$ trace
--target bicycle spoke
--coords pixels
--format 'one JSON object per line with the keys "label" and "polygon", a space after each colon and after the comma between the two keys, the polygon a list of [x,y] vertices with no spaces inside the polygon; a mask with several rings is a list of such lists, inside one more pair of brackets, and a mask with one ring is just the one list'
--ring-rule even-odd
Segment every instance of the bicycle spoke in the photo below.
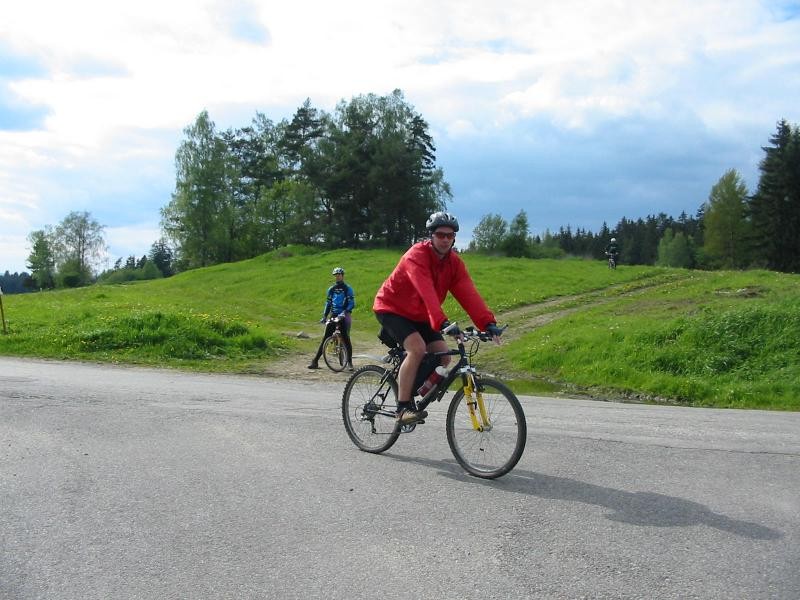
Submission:
{"label": "bicycle spoke", "polygon": [[324,361],[329,368],[337,373],[344,370],[347,361],[342,359],[343,354],[346,355],[346,350],[343,351],[344,344],[341,335],[335,334],[325,340],[323,348],[323,357]]}
{"label": "bicycle spoke", "polygon": [[[508,472],[516,465],[524,449],[527,431],[523,413],[518,401],[511,391],[505,385],[493,380],[487,379],[482,381],[482,396],[490,424],[482,431],[474,429],[462,389],[454,397],[449,410],[447,424],[448,441],[457,460],[468,472],[479,477],[488,478],[498,477]],[[479,414],[478,421],[482,422]]]}
{"label": "bicycle spoke", "polygon": [[397,391],[396,382],[391,378],[384,381],[386,370],[379,366],[368,365],[356,371],[351,377],[345,387],[342,400],[342,414],[345,427],[352,441],[361,449],[368,452],[378,453],[387,449],[397,440],[399,433],[395,416],[397,404]]}

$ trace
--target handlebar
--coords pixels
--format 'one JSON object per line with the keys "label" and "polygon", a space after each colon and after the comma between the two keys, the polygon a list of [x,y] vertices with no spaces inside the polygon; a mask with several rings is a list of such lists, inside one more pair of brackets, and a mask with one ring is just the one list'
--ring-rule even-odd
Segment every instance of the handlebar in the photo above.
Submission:
{"label": "handlebar", "polygon": [[[445,352],[435,353],[441,355],[465,355],[464,342],[474,342],[476,345],[474,349],[476,353],[478,342],[484,342],[493,341],[493,336],[489,333],[484,331],[480,331],[471,326],[466,327],[464,330],[459,330],[456,323],[453,323],[440,332],[452,336],[458,339],[460,349],[451,349]],[[384,363],[391,363],[402,360],[406,353],[402,345],[398,345],[389,349],[391,350],[379,360]],[[501,333],[507,329],[508,324],[500,328]],[[454,329],[457,333],[453,333]]]}
{"label": "handlebar", "polygon": [[[457,323],[453,322],[440,333],[457,337],[461,337],[464,341],[468,341],[476,339],[484,342],[493,340],[492,334],[477,329],[473,326],[469,326],[462,330],[458,330]],[[508,325],[506,325],[500,328],[501,333],[507,329]],[[459,333],[452,334],[453,329]]]}

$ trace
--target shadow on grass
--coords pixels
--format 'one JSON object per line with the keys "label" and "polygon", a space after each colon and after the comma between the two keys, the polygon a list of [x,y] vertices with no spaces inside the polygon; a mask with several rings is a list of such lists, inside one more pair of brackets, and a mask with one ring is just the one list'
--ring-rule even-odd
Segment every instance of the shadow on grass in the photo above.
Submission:
{"label": "shadow on grass", "polygon": [[603,507],[612,511],[605,516],[611,520],[637,526],[670,527],[683,527],[703,525],[750,539],[765,540],[781,539],[784,535],[780,532],[756,523],[731,518],[712,511],[702,504],[673,496],[649,492],[630,492],[583,482],[577,480],[541,474],[521,469],[515,469],[510,473],[496,480],[484,480],[467,475],[454,460],[435,460],[417,457],[409,457],[386,453],[385,456],[398,461],[418,464],[440,470],[440,475],[454,480],[482,485],[501,491],[517,493],[547,499],[577,502]]}

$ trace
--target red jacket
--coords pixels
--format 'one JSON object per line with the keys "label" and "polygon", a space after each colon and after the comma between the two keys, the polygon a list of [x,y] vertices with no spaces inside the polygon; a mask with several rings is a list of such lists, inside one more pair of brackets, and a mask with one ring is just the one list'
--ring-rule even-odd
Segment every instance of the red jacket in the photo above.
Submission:
{"label": "red jacket", "polygon": [[442,324],[447,318],[441,307],[449,291],[467,313],[475,324],[483,331],[489,323],[497,322],[495,317],[479,294],[460,256],[451,250],[443,259],[435,252],[429,239],[413,245],[403,256],[391,274],[378,290],[373,306],[375,313],[393,313],[417,322],[428,322],[435,331],[439,331]]}

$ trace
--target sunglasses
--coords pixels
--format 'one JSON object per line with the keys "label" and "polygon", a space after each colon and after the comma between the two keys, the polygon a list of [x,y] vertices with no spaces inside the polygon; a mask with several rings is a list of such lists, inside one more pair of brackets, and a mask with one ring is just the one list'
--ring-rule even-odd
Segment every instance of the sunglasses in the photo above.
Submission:
{"label": "sunglasses", "polygon": [[432,234],[438,239],[441,240],[451,240],[455,238],[455,232],[443,232],[437,231]]}

